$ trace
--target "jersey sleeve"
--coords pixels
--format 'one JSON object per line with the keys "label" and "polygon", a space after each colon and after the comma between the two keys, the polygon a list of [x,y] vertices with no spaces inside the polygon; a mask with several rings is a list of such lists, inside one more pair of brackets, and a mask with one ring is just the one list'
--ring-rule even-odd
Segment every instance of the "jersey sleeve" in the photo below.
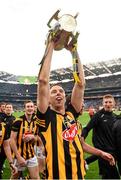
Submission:
{"label": "jersey sleeve", "polygon": [[2,140],[8,140],[10,137],[10,133],[8,133],[8,126],[5,126],[5,130],[4,139]]}
{"label": "jersey sleeve", "polygon": [[37,108],[36,118],[37,116],[36,124],[40,127],[38,128],[42,131],[46,131],[50,121],[50,117],[51,111],[49,107],[48,107],[47,111],[45,113],[41,113]]}
{"label": "jersey sleeve", "polygon": [[18,119],[17,121],[17,119],[13,122],[11,130],[17,132],[18,132],[19,128],[20,130],[21,120]]}

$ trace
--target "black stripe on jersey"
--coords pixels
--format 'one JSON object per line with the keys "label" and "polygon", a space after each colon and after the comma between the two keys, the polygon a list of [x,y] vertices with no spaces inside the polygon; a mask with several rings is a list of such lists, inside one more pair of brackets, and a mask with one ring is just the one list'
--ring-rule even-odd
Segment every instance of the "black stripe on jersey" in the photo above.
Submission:
{"label": "black stripe on jersey", "polygon": [[[77,167],[77,171],[78,179],[82,179],[81,167],[80,166],[81,162],[80,157],[80,152],[75,142],[76,141],[73,141],[73,145],[76,151],[76,159]],[[79,167],[80,167],[80,168],[79,169]]]}
{"label": "black stripe on jersey", "polygon": [[30,147],[31,157],[30,158],[34,157],[35,154],[33,145],[31,144],[30,143]]}
{"label": "black stripe on jersey", "polygon": [[27,142],[26,144],[25,142],[26,151],[23,152],[26,153],[26,159],[27,159],[31,158],[29,156],[30,147],[29,149],[29,142]]}
{"label": "black stripe on jersey", "polygon": [[24,143],[21,143],[20,148],[21,146],[21,155],[23,158],[24,150]]}
{"label": "black stripe on jersey", "polygon": [[[26,143],[24,141],[20,144],[23,145],[22,150],[21,148],[22,152],[21,154],[22,156],[23,157],[26,159],[26,149],[25,151],[26,147]],[[26,124],[24,120],[23,118],[23,123],[22,136],[25,132],[26,126]]]}
{"label": "black stripe on jersey", "polygon": [[[64,152],[65,163],[66,175],[66,179],[72,179],[72,166],[71,157],[69,153],[70,152],[69,147],[69,142],[68,142],[65,140],[63,140]],[[65,127],[63,124],[63,129],[64,131]]]}
{"label": "black stripe on jersey", "polygon": [[45,149],[44,150],[45,155],[47,158],[47,152],[45,146],[46,142],[44,137],[42,133],[39,134],[39,135],[41,139]]}
{"label": "black stripe on jersey", "polygon": [[42,133],[40,132],[38,132],[38,134],[40,137],[42,141],[44,146],[45,146],[46,142],[46,141]]}
{"label": "black stripe on jersey", "polygon": [[22,126],[22,122],[21,120],[20,127],[20,128],[17,134],[17,142],[16,140],[17,144],[17,148],[20,150],[20,154],[23,155],[23,151],[24,151],[23,147],[23,143],[20,143],[19,138],[22,139],[22,136],[21,138],[20,133],[21,129],[23,132]]}
{"label": "black stripe on jersey", "polygon": [[52,161],[52,165],[53,175],[53,179],[59,179],[59,173],[58,160],[58,156],[57,141],[57,121],[53,121],[51,124],[51,128],[52,142],[52,154],[53,152],[52,156],[53,160]]}

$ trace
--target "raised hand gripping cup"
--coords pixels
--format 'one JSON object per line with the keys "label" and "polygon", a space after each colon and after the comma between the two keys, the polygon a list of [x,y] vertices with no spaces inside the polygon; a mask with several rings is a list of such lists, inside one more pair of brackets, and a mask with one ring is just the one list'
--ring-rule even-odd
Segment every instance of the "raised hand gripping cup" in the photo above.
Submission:
{"label": "raised hand gripping cup", "polygon": [[[47,24],[50,29],[49,29],[47,38],[46,43],[45,41],[46,47],[45,52],[41,62],[40,63],[42,68],[42,65],[47,54],[48,45],[50,41],[53,41],[54,43],[54,50],[58,51],[63,49],[64,47],[72,52],[73,61],[72,59],[73,67],[73,73],[75,81],[77,82],[79,81],[78,74],[78,68],[77,63],[78,65],[78,60],[76,56],[77,48],[77,39],[79,35],[79,34],[77,31],[75,34],[75,28],[76,30],[77,23],[76,19],[78,15],[78,13],[74,16],[73,16],[69,14],[65,14],[60,17],[59,18],[59,14],[60,10],[57,10],[54,14],[49,20]],[[56,22],[52,27],[51,24],[53,20],[56,20]]]}

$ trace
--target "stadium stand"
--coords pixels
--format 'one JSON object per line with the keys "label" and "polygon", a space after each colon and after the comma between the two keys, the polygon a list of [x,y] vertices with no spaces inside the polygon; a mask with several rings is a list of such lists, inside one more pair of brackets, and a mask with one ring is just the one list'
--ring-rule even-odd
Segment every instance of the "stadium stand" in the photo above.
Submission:
{"label": "stadium stand", "polygon": [[[100,105],[102,96],[108,93],[112,94],[116,99],[117,105],[117,107],[121,108],[121,58],[113,60],[100,62],[96,63],[92,63],[85,65],[84,66],[85,76],[86,80],[85,101],[86,108],[93,104],[94,108]],[[23,106],[23,102],[28,99],[29,99],[33,100],[36,104],[36,97],[37,87],[36,80],[34,84],[21,84],[19,80],[21,76],[15,76],[15,75],[4,72],[0,72],[0,101],[11,102],[14,104],[14,108],[18,109],[18,106],[20,110]],[[51,71],[50,82],[51,83],[60,83],[63,87],[68,95],[69,94],[70,94],[74,83],[73,80],[72,67],[67,67],[69,68],[63,68]]]}

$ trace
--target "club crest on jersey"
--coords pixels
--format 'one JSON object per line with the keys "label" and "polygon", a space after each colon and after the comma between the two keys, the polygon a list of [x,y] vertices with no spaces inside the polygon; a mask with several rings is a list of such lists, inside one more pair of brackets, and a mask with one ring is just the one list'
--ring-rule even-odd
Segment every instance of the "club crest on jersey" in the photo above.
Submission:
{"label": "club crest on jersey", "polygon": [[62,134],[63,139],[65,139],[67,141],[73,141],[75,137],[77,134],[77,126],[75,122],[74,124],[73,124],[68,128],[65,129]]}

